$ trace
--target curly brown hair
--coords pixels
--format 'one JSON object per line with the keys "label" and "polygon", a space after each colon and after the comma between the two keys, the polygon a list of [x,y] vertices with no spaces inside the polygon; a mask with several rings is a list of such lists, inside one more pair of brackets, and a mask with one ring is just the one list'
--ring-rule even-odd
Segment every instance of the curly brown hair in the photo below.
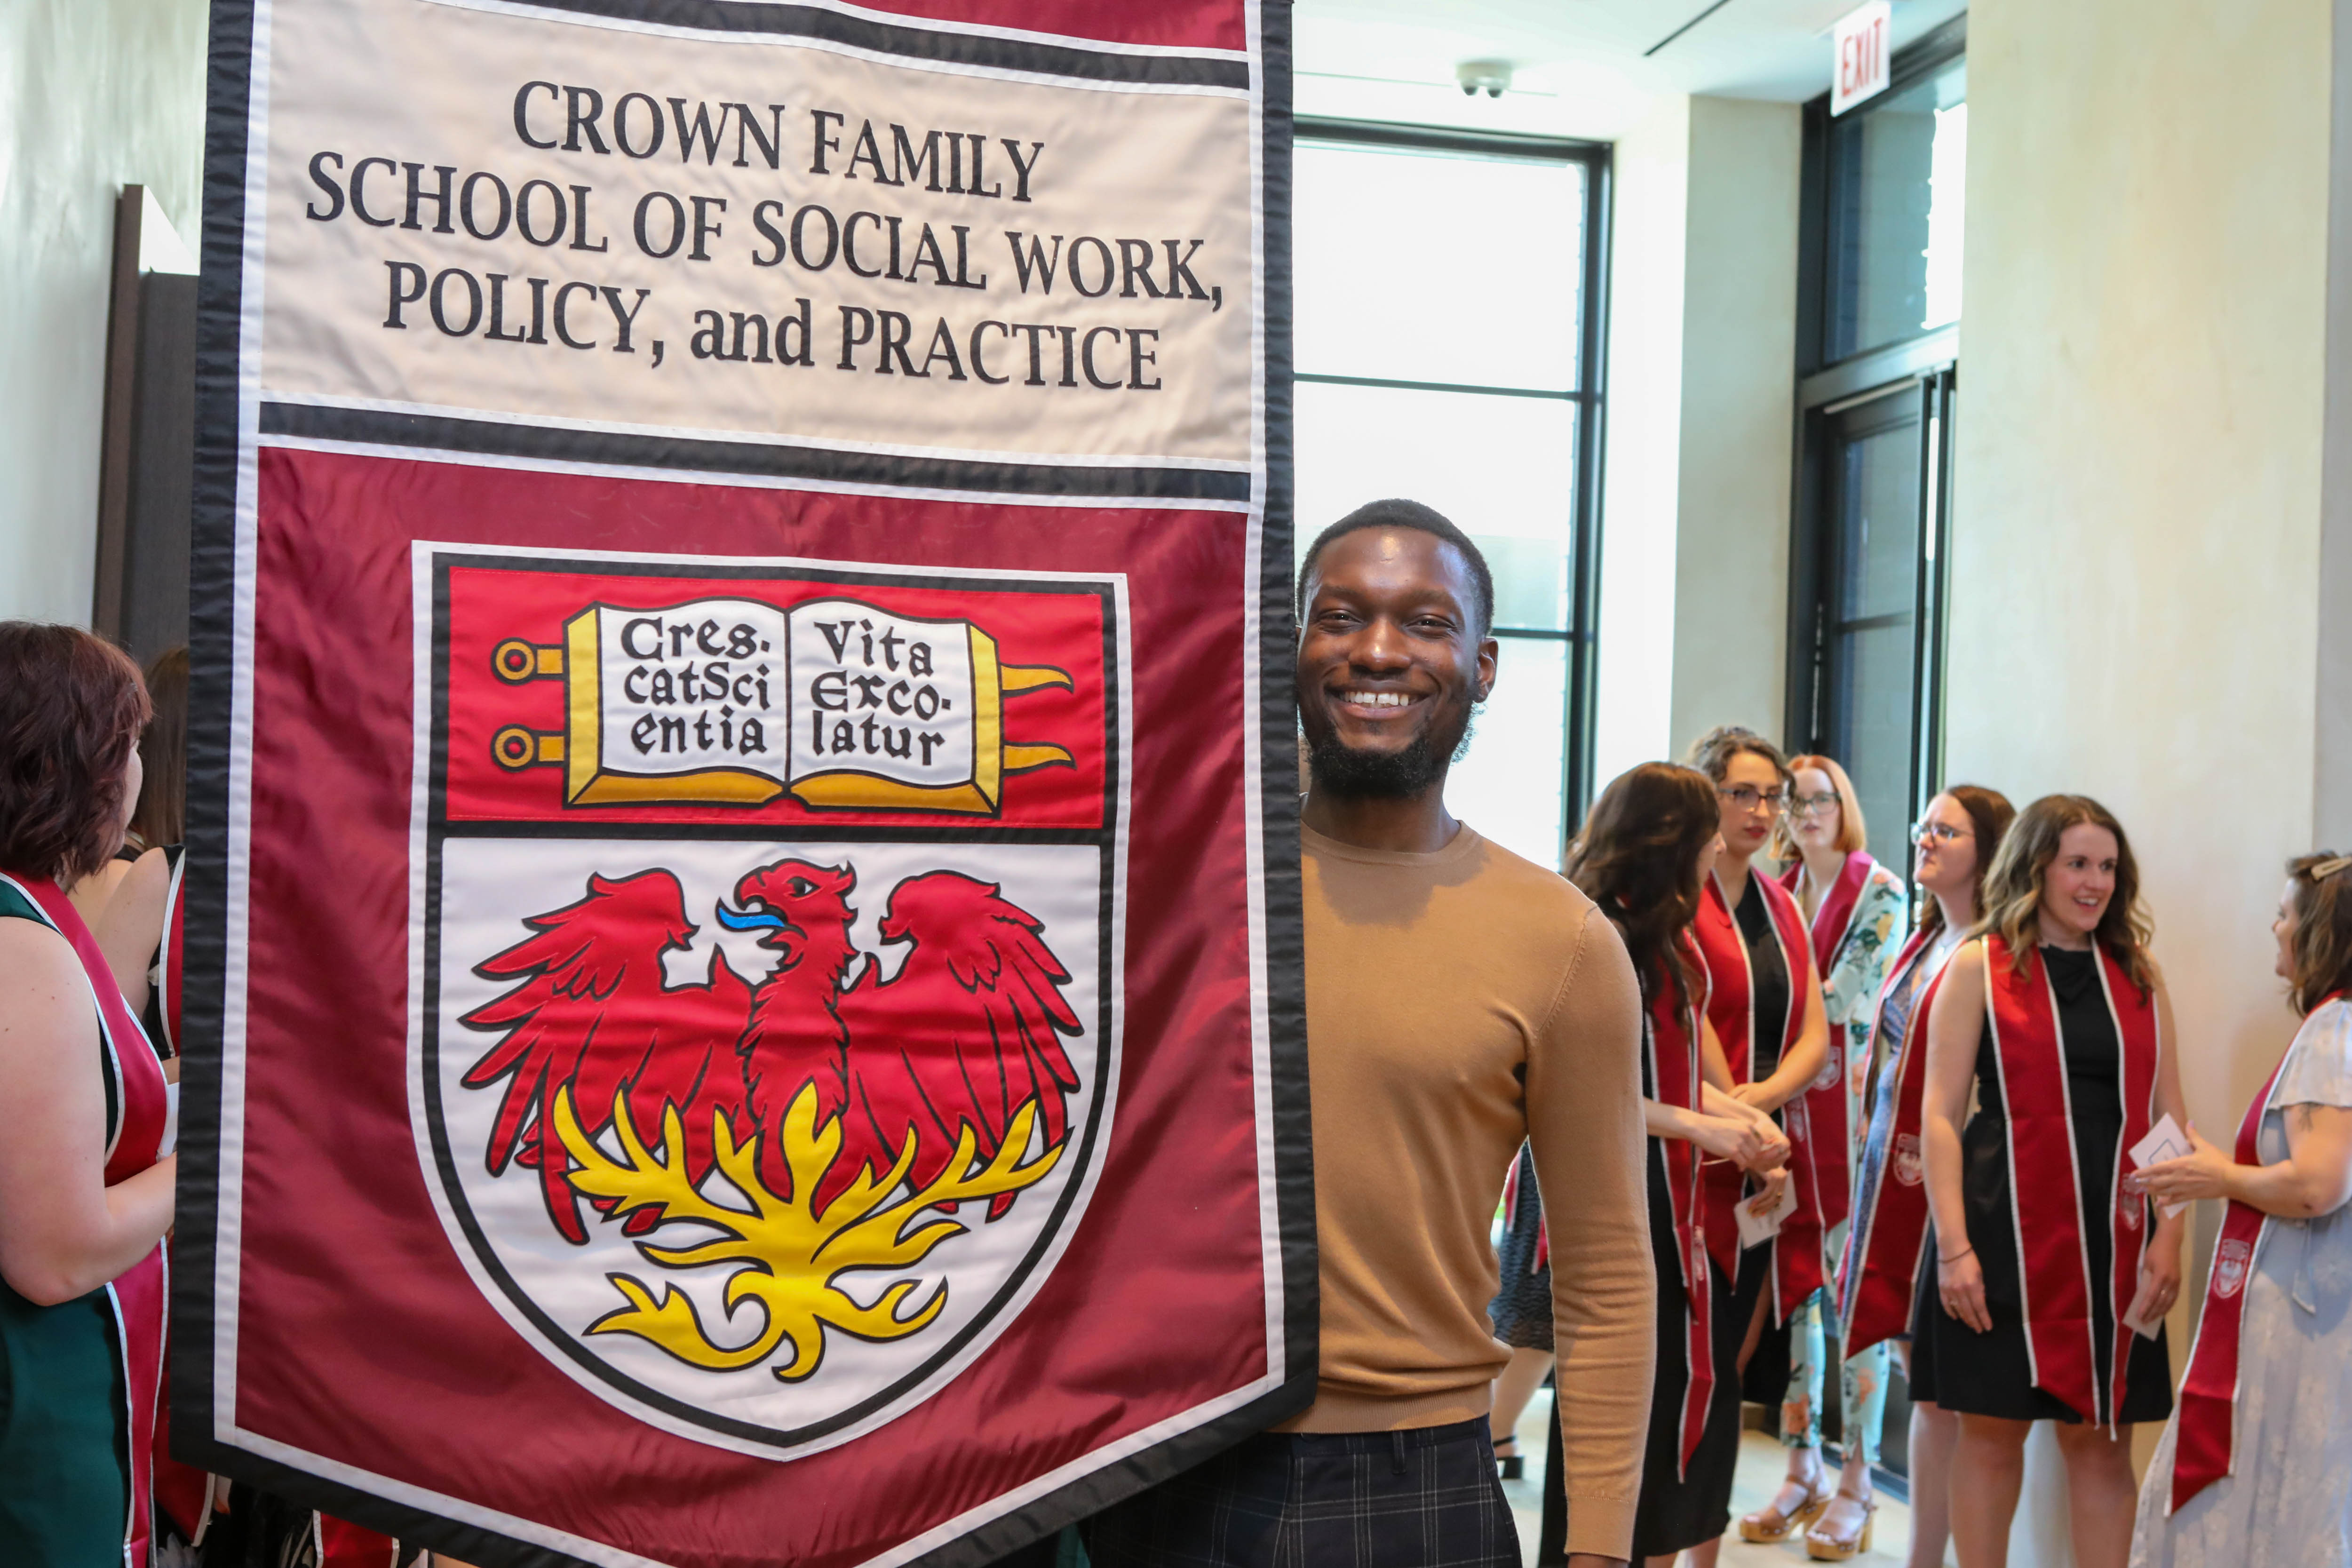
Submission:
{"label": "curly brown hair", "polygon": [[1696,769],[1667,763],[1641,763],[1611,783],[1595,804],[1568,856],[1564,874],[1618,926],[1634,965],[1645,1003],[1654,999],[1661,977],[1673,986],[1677,1010],[1688,1005],[1696,984],[1675,938],[1696,918],[1702,891],[1698,858],[1718,830],[1719,807],[1712,783]]}
{"label": "curly brown hair", "polygon": [[0,620],[0,869],[70,882],[101,868],[123,842],[125,766],[152,710],[137,668],[119,647],[77,626]]}
{"label": "curly brown hair", "polygon": [[[2018,812],[2006,796],[1987,787],[1956,783],[1938,792],[1952,798],[1970,819],[1976,842],[1973,895],[1976,909],[1982,912],[1987,874],[2000,847]],[[1931,936],[1944,929],[1941,902],[1933,897],[1921,897],[1918,929]]]}
{"label": "curly brown hair", "polygon": [[2287,869],[2292,886],[2295,925],[2291,942],[2291,1004],[2298,1014],[2306,1015],[2335,993],[2352,992],[2352,858],[2324,850],[2289,861]]}
{"label": "curly brown hair", "polygon": [[2137,862],[2122,826],[2105,807],[2088,796],[2055,795],[2037,799],[2018,815],[2002,839],[1983,883],[1977,934],[1999,933],[2010,948],[2011,973],[2022,973],[2039,945],[2039,915],[2047,869],[2059,852],[2061,837],[2067,828],[2088,824],[2112,834],[2118,848],[2113,893],[2093,935],[2123,966],[2144,997],[2153,987],[2153,970],[2147,952],[2153,928],[2140,900]]}

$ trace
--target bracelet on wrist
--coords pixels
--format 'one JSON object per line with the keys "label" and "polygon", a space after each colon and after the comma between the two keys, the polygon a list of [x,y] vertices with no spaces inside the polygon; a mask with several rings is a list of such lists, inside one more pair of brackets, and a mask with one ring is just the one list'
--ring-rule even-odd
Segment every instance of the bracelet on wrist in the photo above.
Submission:
{"label": "bracelet on wrist", "polygon": [[1947,1264],[1955,1262],[1972,1254],[1976,1249],[1972,1247],[1963,1247],[1959,1252],[1948,1255],[1938,1254],[1939,1263]]}

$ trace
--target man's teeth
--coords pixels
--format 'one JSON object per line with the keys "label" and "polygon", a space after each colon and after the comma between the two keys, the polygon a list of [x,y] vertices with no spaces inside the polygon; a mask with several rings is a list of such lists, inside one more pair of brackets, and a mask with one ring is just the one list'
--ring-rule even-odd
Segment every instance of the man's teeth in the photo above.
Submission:
{"label": "man's teeth", "polygon": [[1356,705],[1382,708],[1402,707],[1412,700],[1408,694],[1391,691],[1346,692],[1344,700]]}

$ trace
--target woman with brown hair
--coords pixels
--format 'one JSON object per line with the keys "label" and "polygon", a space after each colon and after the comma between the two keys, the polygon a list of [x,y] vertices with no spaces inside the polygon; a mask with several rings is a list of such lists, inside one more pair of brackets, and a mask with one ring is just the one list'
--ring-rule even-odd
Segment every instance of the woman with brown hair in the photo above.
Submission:
{"label": "woman with brown hair", "polygon": [[1774,1196],[1790,1146],[1768,1116],[1733,1096],[1730,1074],[1705,1016],[1706,978],[1688,931],[1719,843],[1716,794],[1706,776],[1672,763],[1645,763],[1614,780],[1596,803],[1567,860],[1566,874],[1617,925],[1633,962],[1643,1001],[1644,1091],[1651,1239],[1657,1282],[1658,1354],[1643,1474],[1635,1518],[1633,1553],[1654,1564],[1669,1565],[1685,1548],[1708,1553],[1726,1528],[1738,1439],[1739,1390],[1732,1367],[1744,1325],[1731,1310],[1731,1279],[1709,1266],[1699,1171],[1709,1157],[1766,1177],[1766,1196]]}
{"label": "woman with brown hair", "polygon": [[[1695,742],[1689,760],[1714,785],[1724,847],[1706,884],[1692,931],[1709,979],[1708,1020],[1720,1041],[1739,1100],[1777,1119],[1792,1145],[1790,1173],[1794,1205],[1773,1234],[1743,1249],[1738,1220],[1743,1184],[1738,1173],[1717,1166],[1707,1171],[1707,1242],[1717,1268],[1735,1280],[1734,1311],[1742,1330],[1736,1369],[1752,1399],[1784,1404],[1790,1375],[1787,1327],[1801,1306],[1827,1280],[1826,1232],[1845,1214],[1843,1089],[1834,1078],[1822,1085],[1830,1034],[1818,970],[1801,910],[1786,889],[1753,868],[1786,808],[1790,773],[1777,747],[1750,730],[1724,725]],[[1825,1481],[1813,1488],[1785,1484],[1768,1508],[1740,1519],[1740,1535],[1750,1542],[1786,1541],[1820,1515],[1831,1494]],[[1822,1180],[1825,1154],[1835,1168],[1835,1180]],[[1815,1118],[1816,1086],[1823,1105]]]}
{"label": "woman with brown hair", "polygon": [[[1986,873],[2016,813],[2005,796],[1980,785],[1953,784],[1932,799],[1914,830],[1914,879],[1923,895],[1919,926],[1895,959],[1876,1001],[1869,1121],[1857,1167],[1849,1233],[1838,1272],[1838,1315],[1849,1365],[1874,1348],[1900,1339],[1907,1374],[1910,1332],[1927,1248],[1927,1220],[1921,1142],[1927,1018],[1937,979],[1978,921]],[[1910,1568],[1941,1568],[1949,1540],[1949,1459],[1958,1434],[1958,1421],[1913,1387],[1907,1451],[1911,1510]]]}
{"label": "woman with brown hair", "polygon": [[2352,1561],[2352,857],[2323,852],[2292,860],[2273,929],[2278,943],[2276,965],[2302,1026],[2225,1151],[2189,1129],[2191,1153],[2144,1168],[2139,1182],[2159,1204],[2220,1197],[2228,1203],[2179,1405],[2145,1477],[2131,1560],[2135,1568],[2338,1568]]}
{"label": "woman with brown hair", "polygon": [[164,1307],[162,1239],[171,1224],[176,1164],[170,1144],[168,1096],[160,1066],[63,885],[104,865],[121,845],[142,778],[135,743],[150,708],[136,668],[112,646],[73,627],[0,621],[0,985],[10,998],[0,1021],[0,1562],[33,1568],[145,1561],[150,1530],[147,1479],[160,1377]]}
{"label": "woman with brown hair", "polygon": [[[1951,1470],[1952,1532],[1962,1568],[2001,1568],[2021,1480],[2023,1441],[2035,1420],[2052,1420],[2067,1466],[2073,1545],[2079,1568],[2121,1568],[2129,1546],[2137,1490],[2125,1427],[2168,1415],[2171,1396],[2162,1323],[2179,1289],[2181,1224],[2178,1215],[2152,1222],[2145,1196],[2124,1181],[2132,1150],[2164,1113],[2184,1123],[2168,994],[2147,952],[2148,929],[2128,841],[2113,815],[2087,796],[2051,795],[2032,803],[2013,823],[1988,872],[1979,933],[1949,961],[1930,1006],[1924,1113],[1925,1175],[1937,1258],[1933,1304],[1923,1302],[1915,1330],[1911,1380],[1921,1394],[1960,1417]],[[1961,1127],[1973,1092],[1979,1108]]]}

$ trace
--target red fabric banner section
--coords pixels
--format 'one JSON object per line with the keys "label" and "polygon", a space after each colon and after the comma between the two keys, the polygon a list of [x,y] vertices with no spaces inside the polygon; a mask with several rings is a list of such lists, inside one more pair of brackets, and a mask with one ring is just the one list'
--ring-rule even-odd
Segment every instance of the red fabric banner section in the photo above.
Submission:
{"label": "red fabric banner section", "polygon": [[[234,1399],[239,1426],[361,1472],[605,1541],[707,1542],[671,1560],[698,1568],[757,1560],[841,1568],[869,1559],[877,1520],[908,1540],[1265,1374],[1266,1318],[1249,1008],[1247,823],[1229,788],[1241,776],[1244,518],[1237,513],[887,499],[546,472],[272,448],[261,452],[253,760],[252,944],[237,1336],[268,1352],[238,1357]],[[861,560],[923,567],[1130,574],[1137,582],[1186,584],[1183,595],[1135,594],[1129,636],[1154,657],[1133,662],[1133,773],[1157,785],[1131,823],[1126,854],[1134,887],[1188,889],[1184,899],[1136,899],[1128,910],[1118,1129],[1076,1233],[1031,1306],[950,1382],[891,1421],[886,1439],[798,1452],[788,1464],[666,1431],[613,1405],[550,1357],[526,1350],[452,1249],[412,1141],[406,1072],[411,792],[412,720],[411,628],[412,541],[660,553],[688,537],[723,538],[746,555]],[[447,746],[452,805],[476,798],[455,753],[488,758],[494,731],[542,696],[516,684],[503,710],[452,694]],[[1104,696],[1043,689],[1008,703],[1006,716],[1043,714],[1039,738],[1070,740]],[[640,833],[716,809],[618,806],[610,831]],[[1067,767],[1049,778],[1032,832],[1068,821]],[[488,646],[452,648],[496,691]],[[1199,1331],[1139,1342],[1133,1325],[1181,1321]],[[806,815],[788,799],[759,811]]]}

